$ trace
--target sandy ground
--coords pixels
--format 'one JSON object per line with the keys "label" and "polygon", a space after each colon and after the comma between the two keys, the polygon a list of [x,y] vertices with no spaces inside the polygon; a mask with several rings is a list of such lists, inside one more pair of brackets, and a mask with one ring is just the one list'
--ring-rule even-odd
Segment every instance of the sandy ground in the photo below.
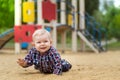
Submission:
{"label": "sandy ground", "polygon": [[90,52],[91,53],[74,53],[66,52],[65,54],[61,54],[61,57],[69,61],[72,65],[73,66],[71,70],[62,74],[62,76],[58,76],[53,74],[43,74],[38,71],[34,70],[34,68],[33,67],[25,68],[21,68],[16,62],[18,57],[19,58],[23,58],[26,54],[27,53],[23,52],[20,54],[14,54],[14,52],[12,51],[6,51],[0,50],[0,80],[120,80],[120,51],[110,51],[103,53],[98,54]]}

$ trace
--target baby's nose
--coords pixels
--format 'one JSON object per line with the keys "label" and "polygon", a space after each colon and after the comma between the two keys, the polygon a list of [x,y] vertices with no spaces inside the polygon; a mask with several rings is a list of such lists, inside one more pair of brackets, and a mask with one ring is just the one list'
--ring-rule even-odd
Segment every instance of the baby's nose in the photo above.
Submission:
{"label": "baby's nose", "polygon": [[44,45],[44,42],[42,42],[41,45]]}

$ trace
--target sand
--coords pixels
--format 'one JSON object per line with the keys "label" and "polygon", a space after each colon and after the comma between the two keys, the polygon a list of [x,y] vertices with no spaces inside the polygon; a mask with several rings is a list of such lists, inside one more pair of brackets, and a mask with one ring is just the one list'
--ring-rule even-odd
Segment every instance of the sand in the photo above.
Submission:
{"label": "sand", "polygon": [[26,52],[21,52],[21,54],[13,54],[15,53],[11,50],[6,51],[2,50],[0,50],[0,80],[120,80],[120,51],[109,51],[102,53],[98,54],[90,52],[86,52],[82,53],[80,52],[76,53],[66,52],[65,54],[61,54],[61,57],[69,61],[72,65],[72,69],[70,71],[66,72],[65,72],[60,76],[52,74],[43,74],[33,68],[34,67],[24,68],[20,67],[16,62],[18,58],[23,58],[26,54]]}

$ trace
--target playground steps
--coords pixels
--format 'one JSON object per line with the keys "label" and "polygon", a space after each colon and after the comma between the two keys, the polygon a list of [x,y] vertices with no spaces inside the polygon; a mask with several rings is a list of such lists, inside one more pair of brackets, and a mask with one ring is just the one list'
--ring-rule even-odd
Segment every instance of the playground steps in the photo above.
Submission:
{"label": "playground steps", "polygon": [[[91,16],[87,13],[85,13],[85,16],[86,26],[85,30],[83,30],[84,33],[83,34],[86,39],[91,43],[91,46],[92,44],[94,48],[98,50],[98,52],[101,52],[106,51],[107,47],[107,43],[106,32],[107,32],[105,28],[99,23],[95,20],[95,18]],[[105,40],[105,44],[103,45],[102,46],[102,42],[100,41]]]}
{"label": "playground steps", "polygon": [[91,48],[94,52],[99,53],[99,50],[93,46],[93,45],[83,34],[79,31],[77,31],[78,36]]}
{"label": "playground steps", "polygon": [[78,30],[77,33],[80,38],[90,47],[93,51],[97,53],[105,51],[105,49],[101,44],[101,42],[100,42],[93,37],[87,30],[83,32],[85,33],[82,33],[82,32]]}
{"label": "playground steps", "polygon": [[0,34],[0,49],[3,48],[3,47],[9,40],[13,38],[14,34],[13,29],[11,29],[7,31],[2,34]]}

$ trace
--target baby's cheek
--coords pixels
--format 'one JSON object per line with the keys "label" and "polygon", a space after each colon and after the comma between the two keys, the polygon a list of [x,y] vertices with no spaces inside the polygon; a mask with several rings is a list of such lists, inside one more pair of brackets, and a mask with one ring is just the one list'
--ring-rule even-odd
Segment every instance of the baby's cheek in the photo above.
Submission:
{"label": "baby's cheek", "polygon": [[39,47],[37,44],[35,47],[38,51]]}

